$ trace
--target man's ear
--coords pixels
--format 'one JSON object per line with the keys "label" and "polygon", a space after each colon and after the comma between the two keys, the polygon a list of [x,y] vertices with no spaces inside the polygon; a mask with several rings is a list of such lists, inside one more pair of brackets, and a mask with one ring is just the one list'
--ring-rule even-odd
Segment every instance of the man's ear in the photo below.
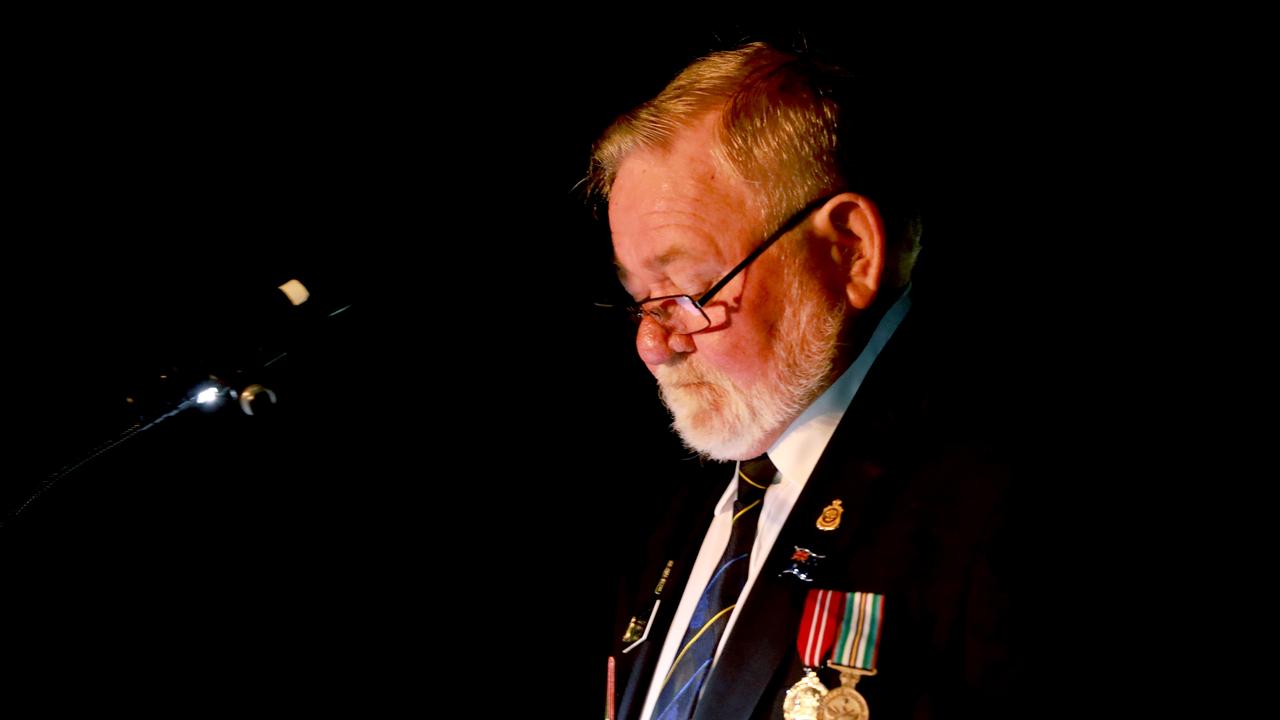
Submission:
{"label": "man's ear", "polygon": [[884,273],[885,251],[885,228],[879,209],[870,199],[856,193],[844,192],[830,199],[814,216],[814,232],[829,244],[833,259],[839,265],[839,280],[843,286],[850,305],[857,310],[866,310],[876,297]]}

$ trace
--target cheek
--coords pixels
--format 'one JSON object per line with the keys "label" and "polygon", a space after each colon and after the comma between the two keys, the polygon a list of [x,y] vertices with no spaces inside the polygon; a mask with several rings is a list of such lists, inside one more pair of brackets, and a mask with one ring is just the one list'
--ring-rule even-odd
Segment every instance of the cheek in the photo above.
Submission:
{"label": "cheek", "polygon": [[769,277],[770,281],[753,288],[754,300],[752,311],[743,324],[744,334],[750,335],[750,341],[760,348],[757,352],[765,352],[779,332],[779,326],[785,314],[787,303],[792,301],[784,287],[783,273],[781,268],[777,268]]}
{"label": "cheek", "polygon": [[786,299],[775,281],[761,281],[766,278],[781,278],[780,268],[764,267],[767,272],[756,273],[749,281],[743,293],[741,311],[734,314],[732,323],[723,330],[698,336],[698,353],[734,379],[737,384],[744,389],[767,377],[772,349],[779,331]]}
{"label": "cheek", "polygon": [[770,343],[767,327],[756,327],[747,332],[735,333],[731,336],[711,338],[699,344],[697,356],[699,360],[716,368],[732,378],[736,384],[745,389],[751,387],[760,379],[767,376],[767,367],[770,355]]}

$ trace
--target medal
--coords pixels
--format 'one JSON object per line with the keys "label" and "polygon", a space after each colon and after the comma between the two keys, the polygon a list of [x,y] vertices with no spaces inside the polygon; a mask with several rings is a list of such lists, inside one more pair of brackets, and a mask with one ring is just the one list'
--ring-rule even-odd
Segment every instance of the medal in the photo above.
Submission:
{"label": "medal", "polygon": [[785,720],[818,720],[818,714],[823,697],[829,692],[821,682],[813,670],[809,670],[803,678],[786,691],[783,703],[783,716]]}
{"label": "medal", "polygon": [[786,692],[783,703],[783,715],[786,720],[818,720],[821,704],[828,691],[818,677],[814,668],[820,667],[836,640],[836,632],[843,613],[845,594],[827,590],[810,590],[806,598],[805,607],[797,637],[797,648],[806,671],[805,675]]}
{"label": "medal", "polygon": [[842,685],[828,692],[821,700],[816,720],[869,720],[869,711],[866,701],[852,686],[859,680],[857,675],[846,675],[842,672],[841,679]]}
{"label": "medal", "polygon": [[842,625],[836,641],[832,660],[826,664],[839,672],[841,685],[825,694],[820,703],[818,720],[869,720],[869,709],[865,699],[854,687],[861,677],[875,675],[882,619],[883,597],[880,593],[846,593]]}

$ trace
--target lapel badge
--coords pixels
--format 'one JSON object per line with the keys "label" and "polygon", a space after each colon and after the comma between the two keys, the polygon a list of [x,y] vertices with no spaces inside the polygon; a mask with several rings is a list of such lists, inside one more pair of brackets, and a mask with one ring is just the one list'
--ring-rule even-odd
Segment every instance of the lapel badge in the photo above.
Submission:
{"label": "lapel badge", "polygon": [[661,601],[660,596],[671,573],[674,565],[674,560],[668,560],[663,569],[659,580],[656,585],[648,607],[648,615],[632,616],[621,640],[629,644],[622,652],[628,652],[641,642],[647,638],[649,626],[656,614]]}
{"label": "lapel badge", "polygon": [[827,556],[815,553],[811,550],[794,545],[795,551],[790,558],[791,564],[779,575],[791,574],[805,582],[812,582],[812,572],[820,561]]}
{"label": "lapel badge", "polygon": [[817,529],[824,531],[832,531],[839,527],[844,510],[840,499],[834,499],[832,503],[825,507],[816,522]]}
{"label": "lapel badge", "polygon": [[641,639],[644,634],[644,629],[647,623],[647,619],[641,619],[633,616],[622,638],[623,642],[629,643],[633,643]]}

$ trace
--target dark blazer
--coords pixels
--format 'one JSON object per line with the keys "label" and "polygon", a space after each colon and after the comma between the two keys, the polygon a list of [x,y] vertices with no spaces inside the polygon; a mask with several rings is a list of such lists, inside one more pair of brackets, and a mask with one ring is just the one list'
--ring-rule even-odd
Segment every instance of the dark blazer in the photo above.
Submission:
{"label": "dark blazer", "polygon": [[[914,307],[869,371],[784,526],[705,687],[695,717],[701,719],[781,718],[785,691],[804,675],[796,649],[797,628],[807,592],[812,588],[883,593],[885,605],[877,675],[863,679],[858,686],[876,720],[899,718],[986,717],[1006,709],[1014,664],[1010,641],[1009,574],[1005,565],[1008,465],[972,437],[980,434],[948,405],[946,364],[956,355],[945,353]],[[697,484],[677,499],[654,540],[638,594],[620,620],[647,613],[661,570],[670,562],[671,570],[659,596],[663,601],[646,641],[623,656],[622,627],[616,628],[620,719],[638,718],[662,644],[714,507],[732,470],[722,466],[710,470],[718,480]],[[783,573],[797,545],[828,557],[814,567],[812,583]],[[837,498],[845,508],[840,526],[834,531],[818,531],[815,520]],[[835,687],[839,676],[828,668],[821,675],[827,687]]]}

